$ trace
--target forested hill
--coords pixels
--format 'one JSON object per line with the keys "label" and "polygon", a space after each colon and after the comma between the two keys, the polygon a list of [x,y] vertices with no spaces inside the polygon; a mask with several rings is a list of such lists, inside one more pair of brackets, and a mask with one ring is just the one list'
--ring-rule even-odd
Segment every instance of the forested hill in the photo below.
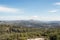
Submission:
{"label": "forested hill", "polygon": [[42,28],[40,27],[45,28],[51,28],[60,27],[60,21],[43,21],[31,20],[16,20],[14,21],[0,21],[0,24],[6,24],[19,26],[30,27],[39,27]]}
{"label": "forested hill", "polygon": [[60,40],[60,27],[59,29],[60,25],[60,22],[56,21],[48,22],[39,21],[31,20],[19,20],[21,21],[18,20],[16,21],[0,21],[0,40],[26,40],[30,38],[39,38],[43,37],[48,39],[46,40]]}

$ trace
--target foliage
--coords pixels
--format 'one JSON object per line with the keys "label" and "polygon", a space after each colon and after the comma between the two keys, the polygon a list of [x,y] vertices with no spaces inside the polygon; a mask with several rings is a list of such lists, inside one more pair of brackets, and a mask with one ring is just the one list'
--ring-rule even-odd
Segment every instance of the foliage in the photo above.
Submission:
{"label": "foliage", "polygon": [[13,25],[4,24],[0,24],[0,40],[28,40],[26,39],[30,38],[43,37],[48,38],[50,40],[60,40],[60,28],[40,28],[28,27],[19,26]]}

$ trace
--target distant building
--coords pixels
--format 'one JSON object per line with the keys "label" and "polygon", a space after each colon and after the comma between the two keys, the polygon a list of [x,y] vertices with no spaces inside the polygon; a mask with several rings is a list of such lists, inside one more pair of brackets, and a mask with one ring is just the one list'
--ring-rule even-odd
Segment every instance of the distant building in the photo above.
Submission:
{"label": "distant building", "polygon": [[47,40],[44,38],[34,38],[32,39],[26,39],[29,40]]}

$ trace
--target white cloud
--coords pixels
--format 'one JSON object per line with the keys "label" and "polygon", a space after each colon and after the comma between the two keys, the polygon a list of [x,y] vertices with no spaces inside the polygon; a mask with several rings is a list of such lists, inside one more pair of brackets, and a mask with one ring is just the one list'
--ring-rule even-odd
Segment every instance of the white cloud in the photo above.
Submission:
{"label": "white cloud", "polygon": [[50,16],[52,17],[41,17],[40,20],[45,21],[60,21],[59,17],[60,19],[60,17],[54,16]]}
{"label": "white cloud", "polygon": [[60,2],[56,2],[56,3],[53,4],[55,5],[60,5]]}
{"label": "white cloud", "polygon": [[0,20],[28,20],[32,18],[28,16],[0,16]]}
{"label": "white cloud", "polygon": [[35,18],[31,16],[0,16],[0,20],[30,20],[31,19],[36,20],[47,21],[60,21],[59,17],[60,18],[60,16],[58,17],[59,16],[48,16],[50,17],[46,16],[39,16]]}
{"label": "white cloud", "polygon": [[32,18],[38,18],[38,16],[32,16]]}
{"label": "white cloud", "polygon": [[0,16],[0,20],[27,20],[31,19],[38,20],[38,16]]}
{"label": "white cloud", "polygon": [[0,16],[0,20],[20,20],[21,19],[20,16]]}
{"label": "white cloud", "polygon": [[51,10],[47,12],[54,13],[58,12],[58,10],[57,10]]}
{"label": "white cloud", "polygon": [[11,13],[23,13],[23,11],[19,9],[13,8],[11,8],[0,6],[0,12],[4,12]]}
{"label": "white cloud", "polygon": [[59,17],[60,19],[60,16],[39,16],[35,17],[33,16],[28,18],[36,20],[47,21],[60,21]]}
{"label": "white cloud", "polygon": [[28,17],[31,19],[35,19],[35,20],[39,18],[39,16],[32,16]]}

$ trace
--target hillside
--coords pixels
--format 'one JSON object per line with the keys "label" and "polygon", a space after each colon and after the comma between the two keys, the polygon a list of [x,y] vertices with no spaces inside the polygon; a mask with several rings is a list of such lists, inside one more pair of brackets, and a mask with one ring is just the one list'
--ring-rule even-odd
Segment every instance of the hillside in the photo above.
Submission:
{"label": "hillside", "polygon": [[48,39],[45,40],[49,39],[47,40],[60,40],[59,37],[60,39],[60,23],[59,25],[60,22],[45,22],[39,21],[35,21],[27,20],[29,21],[22,20],[20,21],[0,21],[0,40],[26,40],[30,38],[38,38],[43,37]]}

